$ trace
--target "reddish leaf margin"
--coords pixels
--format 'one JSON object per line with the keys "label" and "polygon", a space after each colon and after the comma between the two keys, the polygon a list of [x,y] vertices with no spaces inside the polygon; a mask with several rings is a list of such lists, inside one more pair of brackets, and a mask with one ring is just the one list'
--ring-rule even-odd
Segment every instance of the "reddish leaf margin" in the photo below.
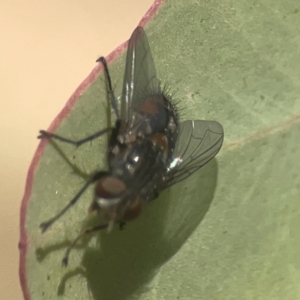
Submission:
{"label": "reddish leaf margin", "polygon": [[[20,240],[18,246],[20,252],[19,257],[19,275],[21,287],[23,292],[24,300],[31,300],[30,293],[27,283],[26,276],[26,261],[27,249],[29,245],[28,238],[25,227],[27,207],[29,198],[30,198],[32,187],[35,171],[43,153],[47,142],[46,140],[41,140],[40,144],[39,144],[29,168],[27,176],[24,195],[21,203],[20,216]],[[54,131],[68,114],[78,98],[94,81],[102,71],[104,67],[100,64],[97,65],[75,91],[69,99],[64,107],[53,121],[48,129],[50,131]],[[164,1],[165,0],[155,0],[151,7],[148,9],[138,25],[144,27],[152,18],[158,10]],[[128,41],[126,41],[109,54],[106,58],[108,63],[112,61],[125,51],[127,48]]]}

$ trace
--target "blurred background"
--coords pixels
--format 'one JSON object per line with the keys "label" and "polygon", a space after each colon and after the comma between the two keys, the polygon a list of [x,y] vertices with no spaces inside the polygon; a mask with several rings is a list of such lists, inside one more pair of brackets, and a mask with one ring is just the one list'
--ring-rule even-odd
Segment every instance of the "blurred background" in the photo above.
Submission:
{"label": "blurred background", "polygon": [[0,85],[1,121],[0,130],[0,177],[1,200],[0,219],[0,287],[2,299],[11,300],[23,299],[19,282],[18,271],[19,255],[18,251],[19,231],[19,211],[23,194],[28,169],[38,144],[36,137],[39,129],[46,129],[63,107],[70,96],[95,66],[95,60],[101,55],[107,55],[123,42],[129,38],[131,33],[153,2],[152,0],[122,0],[60,1],[56,0],[48,1],[29,0],[24,2],[13,0],[2,0],[0,4]]}

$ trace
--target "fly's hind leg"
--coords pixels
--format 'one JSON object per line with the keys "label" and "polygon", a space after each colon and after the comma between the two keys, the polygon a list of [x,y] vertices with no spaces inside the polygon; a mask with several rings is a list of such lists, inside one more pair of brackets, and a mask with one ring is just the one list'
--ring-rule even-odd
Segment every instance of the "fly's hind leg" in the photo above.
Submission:
{"label": "fly's hind leg", "polygon": [[[40,139],[47,138],[51,138],[67,143],[75,145],[77,147],[85,143],[93,140],[112,130],[113,129],[108,127],[80,140],[74,140],[67,138],[63,137],[59,135],[48,132],[44,130],[40,130],[37,138]],[[106,59],[104,57],[100,57],[96,62],[100,62],[103,65],[106,78],[107,82],[108,85],[107,90],[111,105],[117,117],[118,120],[119,118],[119,114],[116,97],[115,96],[112,87],[111,79],[107,65]]]}
{"label": "fly's hind leg", "polygon": [[106,60],[104,57],[101,57],[97,59],[96,62],[101,62],[104,68],[104,70],[107,82],[107,90],[111,105],[116,115],[117,119],[119,119],[119,112],[116,98],[114,92],[112,88],[111,78],[109,72]]}

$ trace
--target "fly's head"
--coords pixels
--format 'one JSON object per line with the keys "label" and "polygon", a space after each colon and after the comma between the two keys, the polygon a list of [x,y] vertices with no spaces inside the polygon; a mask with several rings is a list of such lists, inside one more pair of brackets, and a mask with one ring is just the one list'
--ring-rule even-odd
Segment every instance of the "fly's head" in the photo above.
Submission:
{"label": "fly's head", "polygon": [[127,187],[123,180],[111,175],[107,175],[99,179],[96,184],[94,194],[94,198],[89,210],[90,212],[95,210],[101,215],[108,221],[108,231],[110,231],[115,223],[119,223],[131,220],[135,218],[140,214],[142,207],[142,200],[137,194]]}

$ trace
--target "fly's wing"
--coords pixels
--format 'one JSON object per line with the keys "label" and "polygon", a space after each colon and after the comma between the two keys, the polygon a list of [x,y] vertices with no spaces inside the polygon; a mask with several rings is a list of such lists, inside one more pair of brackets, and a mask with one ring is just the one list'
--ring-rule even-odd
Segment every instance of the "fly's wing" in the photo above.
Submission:
{"label": "fly's wing", "polygon": [[164,187],[170,186],[186,178],[210,161],[219,151],[223,142],[224,133],[222,125],[214,121],[207,121],[197,120],[195,121],[185,121],[179,125],[179,135],[176,144],[173,156],[173,159],[169,166],[165,179]]}
{"label": "fly's wing", "polygon": [[132,112],[140,106],[145,99],[145,94],[153,92],[161,94],[160,83],[156,76],[156,72],[150,49],[146,33],[142,27],[137,27],[134,31],[129,40],[127,54],[125,72],[124,76],[122,97],[121,104],[121,119],[127,122],[131,120]]}

